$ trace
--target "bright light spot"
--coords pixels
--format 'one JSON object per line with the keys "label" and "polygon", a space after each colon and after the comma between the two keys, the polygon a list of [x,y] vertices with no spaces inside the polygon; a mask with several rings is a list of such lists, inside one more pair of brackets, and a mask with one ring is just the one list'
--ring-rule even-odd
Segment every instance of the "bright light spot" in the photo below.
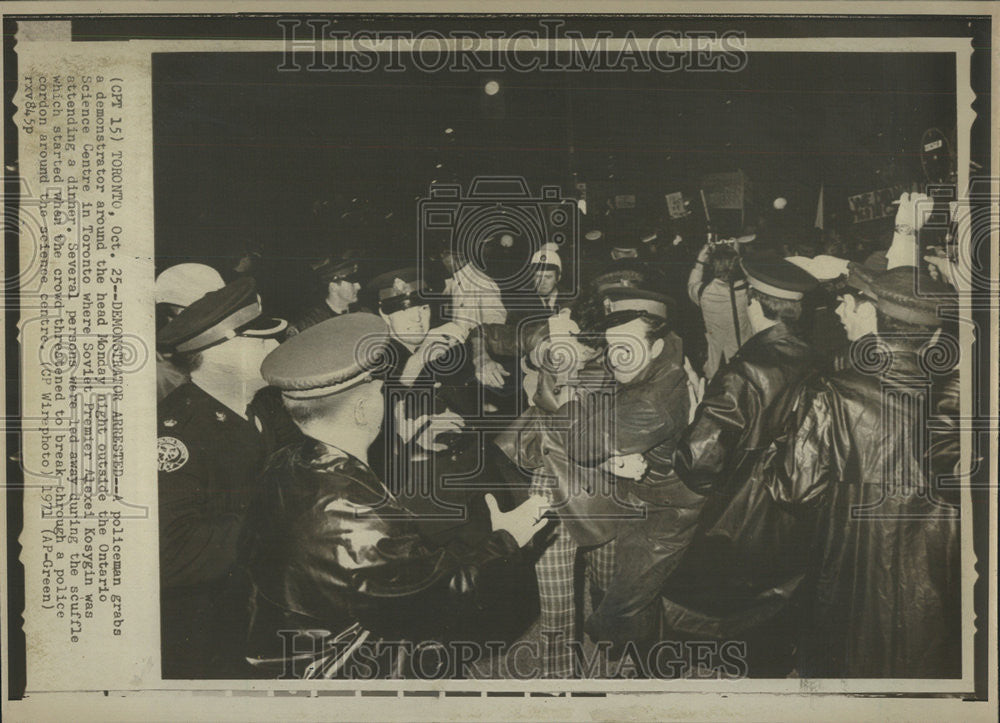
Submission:
{"label": "bright light spot", "polygon": [[784,209],[787,205],[787,201],[784,197],[779,197],[774,200],[773,205],[775,209],[780,210]]}
{"label": "bright light spot", "polygon": [[499,91],[500,87],[498,82],[494,80],[490,80],[485,84],[484,89],[485,93],[490,96],[496,95]]}
{"label": "bright light spot", "polygon": [[444,133],[447,134],[451,134],[453,133],[453,129],[449,127],[445,129]]}

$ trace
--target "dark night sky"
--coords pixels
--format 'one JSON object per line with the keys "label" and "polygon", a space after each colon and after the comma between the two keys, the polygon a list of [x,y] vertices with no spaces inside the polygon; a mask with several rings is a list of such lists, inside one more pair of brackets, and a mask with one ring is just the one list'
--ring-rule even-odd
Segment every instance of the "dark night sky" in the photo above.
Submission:
{"label": "dark night sky", "polygon": [[[416,197],[425,194],[430,180],[467,182],[477,174],[525,176],[534,191],[545,182],[572,191],[571,171],[582,181],[603,181],[613,174],[616,191],[636,194],[650,213],[658,212],[668,191],[696,190],[700,174],[743,168],[764,206],[780,194],[790,199],[789,209],[811,223],[820,182],[825,184],[828,211],[844,205],[846,196],[899,182],[923,181],[917,153],[922,130],[935,125],[951,136],[954,130],[954,65],[951,55],[882,54],[754,53],[742,72],[608,73],[589,72],[481,73],[371,72],[278,72],[279,55],[221,53],[154,55],[155,228],[159,267],[193,257],[224,268],[245,244],[260,245],[267,255],[292,265],[342,244],[361,245],[386,268],[412,263],[416,232]],[[488,98],[481,88],[490,78],[500,82],[500,93]]]}

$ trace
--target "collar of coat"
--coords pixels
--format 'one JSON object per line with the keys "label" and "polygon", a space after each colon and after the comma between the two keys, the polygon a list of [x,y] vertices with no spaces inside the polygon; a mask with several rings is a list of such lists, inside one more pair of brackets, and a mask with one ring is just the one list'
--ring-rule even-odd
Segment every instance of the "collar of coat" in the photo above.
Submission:
{"label": "collar of coat", "polygon": [[327,474],[332,473],[355,483],[373,495],[375,499],[384,499],[391,496],[386,488],[367,464],[354,456],[334,446],[312,438],[306,438],[295,455],[297,464]]}

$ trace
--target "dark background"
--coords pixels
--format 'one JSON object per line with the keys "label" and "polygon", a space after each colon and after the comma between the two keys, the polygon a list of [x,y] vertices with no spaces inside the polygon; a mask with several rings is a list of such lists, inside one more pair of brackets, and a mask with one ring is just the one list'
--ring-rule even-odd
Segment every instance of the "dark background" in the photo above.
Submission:
{"label": "dark background", "polygon": [[[637,196],[633,222],[617,234],[632,243],[666,214],[663,194],[682,189],[695,199],[702,174],[743,169],[757,201],[747,219],[769,213],[772,199],[781,195],[790,201],[785,213],[802,233],[811,234],[821,183],[829,224],[846,226],[846,196],[900,183],[925,183],[919,152],[922,132],[936,126],[952,139],[955,131],[954,64],[951,54],[897,54],[753,53],[739,72],[423,72],[410,65],[403,72],[280,71],[281,54],[157,54],[153,66],[156,253],[158,269],[189,259],[215,264],[226,275],[246,250],[259,250],[272,284],[264,283],[265,300],[277,314],[295,314],[308,259],[355,246],[380,270],[415,264],[418,202],[433,181],[466,184],[476,175],[523,175],[536,194],[542,184],[555,184],[572,197],[576,180],[589,184],[591,217],[582,219],[583,231],[594,218],[594,189]],[[878,236],[884,229],[860,225],[847,231]],[[491,79],[500,83],[500,93],[487,97],[482,86]]]}

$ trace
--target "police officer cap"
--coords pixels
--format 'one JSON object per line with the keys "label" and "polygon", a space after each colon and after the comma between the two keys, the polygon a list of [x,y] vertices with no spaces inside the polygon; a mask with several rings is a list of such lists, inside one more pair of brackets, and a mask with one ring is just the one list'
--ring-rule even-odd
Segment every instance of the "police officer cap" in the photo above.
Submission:
{"label": "police officer cap", "polygon": [[386,364],[386,347],[388,340],[388,325],[379,317],[371,313],[359,312],[335,317],[308,328],[285,342],[264,359],[260,371],[267,383],[280,389],[285,397],[293,399],[308,399],[328,396],[345,391],[371,379]]}
{"label": "police officer cap", "polygon": [[425,285],[420,278],[417,267],[411,267],[393,270],[379,275],[371,281],[370,286],[374,289],[378,300],[379,308],[384,314],[389,314],[416,306],[426,305],[427,301],[421,298],[421,293],[424,289]]}
{"label": "police officer cap", "polygon": [[827,255],[818,255],[812,258],[801,256],[794,256],[786,257],[786,260],[803,269],[821,283],[835,280],[847,275],[849,262],[845,259]]}
{"label": "police officer cap", "polygon": [[312,269],[323,283],[329,283],[342,281],[355,282],[359,275],[360,267],[357,259],[328,257],[310,264]]}
{"label": "police officer cap", "polygon": [[903,322],[923,326],[940,326],[942,322],[937,313],[939,305],[953,299],[954,292],[947,284],[936,280],[914,266],[900,266],[887,271],[879,271],[852,262],[849,267],[848,286],[859,291],[874,302],[879,311],[888,316]]}
{"label": "police officer cap", "polygon": [[668,320],[675,301],[659,289],[666,283],[655,274],[644,273],[633,268],[626,268],[603,274],[597,280],[598,293],[604,298],[605,319],[599,324],[599,330],[626,323],[640,317]]}
{"label": "police officer cap", "polygon": [[594,278],[593,284],[598,295],[602,295],[610,290],[622,288],[639,288],[646,283],[647,274],[644,269],[626,262],[621,262]]}
{"label": "police officer cap", "polygon": [[187,353],[201,351],[238,336],[248,336],[268,338],[276,336],[288,326],[286,321],[263,316],[261,304],[254,280],[249,277],[243,277],[215,291],[211,291],[189,305],[160,331],[157,339],[158,347],[166,351]]}
{"label": "police officer cap", "polygon": [[795,301],[801,300],[805,294],[817,286],[817,281],[812,275],[794,264],[782,258],[759,257],[740,260],[750,286],[758,292],[777,298]]}
{"label": "police officer cap", "polygon": [[208,265],[197,263],[182,263],[167,268],[155,278],[155,296],[157,304],[164,303],[185,307],[197,300],[207,293],[221,288],[226,285],[218,271]]}

